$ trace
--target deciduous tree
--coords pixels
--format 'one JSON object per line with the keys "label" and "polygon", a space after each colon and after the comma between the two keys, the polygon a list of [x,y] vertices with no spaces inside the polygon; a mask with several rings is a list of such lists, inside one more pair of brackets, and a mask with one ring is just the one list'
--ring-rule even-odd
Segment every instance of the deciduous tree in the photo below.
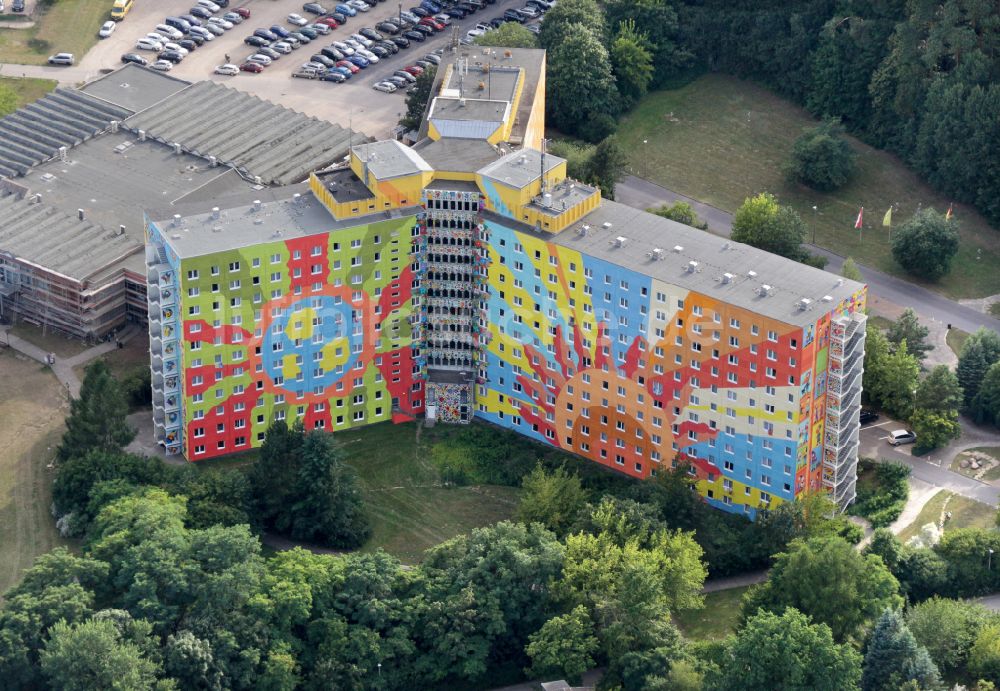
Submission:
{"label": "deciduous tree", "polygon": [[820,125],[807,131],[795,141],[787,169],[787,173],[792,180],[817,190],[827,192],[843,186],[850,178],[854,172],[856,155],[843,135],[843,128],[837,120],[828,120]]}
{"label": "deciduous tree", "polygon": [[925,358],[928,351],[933,350],[934,346],[927,343],[926,339],[929,334],[929,328],[920,324],[915,312],[912,308],[906,308],[902,314],[892,324],[886,332],[887,339],[898,348],[905,340],[907,351],[921,361]]}
{"label": "deciduous tree", "polygon": [[574,473],[568,473],[564,466],[548,474],[540,463],[522,482],[522,492],[517,513],[518,520],[525,523],[539,522],[558,535],[565,535],[577,517],[586,502],[587,496],[581,485],[579,476]]}
{"label": "deciduous tree", "polygon": [[[618,94],[607,49],[602,44],[594,30],[587,25],[573,23],[561,30],[563,40],[550,48],[548,59],[549,70],[547,80],[548,97],[545,103],[553,125],[563,131],[580,136],[589,141],[600,141],[611,133],[602,123],[618,110]],[[552,13],[544,22],[547,27]]]}
{"label": "deciduous tree", "polygon": [[626,101],[626,108],[644,96],[653,77],[652,55],[649,49],[649,41],[646,34],[636,29],[636,24],[634,18],[620,22],[616,35],[611,43],[609,51],[619,92]]}
{"label": "deciduous tree", "polygon": [[780,206],[774,196],[766,192],[746,200],[735,213],[732,226],[732,239],[782,256],[800,261],[806,257],[806,252],[800,247],[806,235],[806,226],[797,213],[789,207]]}
{"label": "deciduous tree", "polygon": [[964,670],[970,652],[980,630],[989,622],[991,615],[982,605],[968,601],[935,597],[912,605],[907,612],[907,624],[917,642],[925,648],[939,669],[948,675]]}
{"label": "deciduous tree", "polygon": [[517,22],[506,22],[498,28],[474,39],[477,45],[504,48],[538,48],[538,40],[537,36]]}
{"label": "deciduous tree", "polygon": [[864,282],[864,278],[854,259],[851,257],[847,257],[842,266],[841,270],[841,274],[844,278],[860,282]]}
{"label": "deciduous tree", "polygon": [[579,605],[565,615],[554,617],[546,622],[539,631],[530,636],[526,651],[531,661],[531,666],[526,672],[534,677],[549,678],[565,678],[570,684],[578,685],[584,672],[595,666],[594,654],[598,647],[598,640],[593,634],[593,625],[586,607]]}
{"label": "deciduous tree", "polygon": [[142,691],[155,688],[159,665],[143,656],[138,645],[130,641],[123,641],[113,622],[105,619],[70,624],[60,621],[53,626],[40,659],[42,673],[53,688],[69,691],[91,691],[95,689],[114,689],[118,691]]}
{"label": "deciduous tree", "polygon": [[930,208],[919,211],[898,228],[894,234],[892,245],[893,258],[907,271],[917,277],[929,281],[936,281],[950,271],[952,259],[958,250],[959,238],[954,221],[946,219],[944,215]]}

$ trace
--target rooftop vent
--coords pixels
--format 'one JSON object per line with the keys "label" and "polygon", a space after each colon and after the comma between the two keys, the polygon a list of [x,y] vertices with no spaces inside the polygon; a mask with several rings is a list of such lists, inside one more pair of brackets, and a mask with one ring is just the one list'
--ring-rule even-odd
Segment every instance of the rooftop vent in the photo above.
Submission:
{"label": "rooftop vent", "polygon": [[836,286],[838,287],[843,286],[844,282],[844,279],[842,278],[838,278],[836,282]]}
{"label": "rooftop vent", "polygon": [[590,226],[586,224],[584,224],[577,230],[577,234],[581,236],[586,236],[590,230]]}
{"label": "rooftop vent", "polygon": [[112,120],[110,123],[110,131],[113,133],[117,133],[119,128],[119,121],[117,120]]}
{"label": "rooftop vent", "polygon": [[118,235],[125,235],[126,231],[126,226],[124,225],[120,225]]}
{"label": "rooftop vent", "polygon": [[672,248],[675,253],[679,253],[683,252],[684,248],[684,247],[680,245],[676,245]]}
{"label": "rooftop vent", "polygon": [[797,305],[799,309],[804,311],[809,309],[813,301],[808,298],[803,298],[798,301]]}
{"label": "rooftop vent", "polygon": [[64,162],[67,161],[67,146],[60,146],[58,150],[59,160]]}
{"label": "rooftop vent", "polygon": [[301,199],[301,194],[299,193],[294,193],[292,197],[292,202],[295,203],[299,202]]}
{"label": "rooftop vent", "polygon": [[213,207],[212,210],[212,218],[215,219],[219,219],[221,214],[220,215],[220,211],[219,207]]}
{"label": "rooftop vent", "polygon": [[221,233],[223,229],[222,226],[215,226],[211,229],[213,233]]}
{"label": "rooftop vent", "polygon": [[145,142],[147,137],[146,132],[146,131],[142,129],[138,130],[138,138],[140,142]]}
{"label": "rooftop vent", "polygon": [[611,229],[613,224],[610,222],[603,222],[602,227],[606,230],[607,230]]}
{"label": "rooftop vent", "polygon": [[832,301],[833,299],[834,298],[830,295],[825,295],[821,298],[823,302],[828,303]]}
{"label": "rooftop vent", "polygon": [[261,186],[263,182],[261,177],[259,176],[254,176],[253,180],[254,180],[255,185]]}
{"label": "rooftop vent", "polygon": [[84,209],[80,208],[76,211],[78,211],[78,217],[80,221],[86,220],[85,219],[85,213]]}
{"label": "rooftop vent", "polygon": [[208,156],[208,160],[211,167],[217,167],[218,165],[218,160],[216,156]]}
{"label": "rooftop vent", "polygon": [[735,277],[732,273],[723,273],[722,280],[722,284],[728,284],[732,283]]}
{"label": "rooftop vent", "polygon": [[757,272],[753,270],[749,270],[746,275],[750,278],[754,278],[758,276]]}
{"label": "rooftop vent", "polygon": [[32,198],[32,202],[35,203],[39,203],[39,205],[42,201],[42,195],[40,194],[34,194]]}
{"label": "rooftop vent", "polygon": [[618,236],[612,241],[612,245],[616,247],[624,247],[627,243],[627,238],[623,236]]}
{"label": "rooftop vent", "polygon": [[693,260],[688,262],[686,271],[689,273],[695,273],[699,268],[699,262]]}
{"label": "rooftop vent", "polygon": [[659,248],[654,248],[647,256],[654,260],[662,260],[666,258],[666,253],[663,249]]}
{"label": "rooftop vent", "polygon": [[762,284],[757,290],[757,294],[762,297],[766,297],[772,294],[773,287],[767,284]]}
{"label": "rooftop vent", "polygon": [[174,214],[173,216],[172,223],[173,227],[177,227],[181,225],[181,218],[182,218],[180,214]]}
{"label": "rooftop vent", "polygon": [[722,250],[727,250],[731,248],[731,243],[727,241],[727,242],[724,243],[722,247]]}
{"label": "rooftop vent", "polygon": [[262,207],[262,202],[259,200],[254,200],[253,203],[253,210],[256,211],[261,211]]}
{"label": "rooftop vent", "polygon": [[182,153],[182,147],[180,143],[174,142],[172,145],[174,153],[178,155]]}

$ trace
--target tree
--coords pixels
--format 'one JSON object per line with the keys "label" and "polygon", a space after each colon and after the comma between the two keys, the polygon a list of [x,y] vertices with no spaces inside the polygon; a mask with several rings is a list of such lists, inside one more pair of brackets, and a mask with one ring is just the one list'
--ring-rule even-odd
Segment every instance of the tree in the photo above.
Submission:
{"label": "tree", "polygon": [[864,282],[863,276],[856,263],[852,257],[847,257],[844,262],[841,269],[841,276],[847,279],[860,282]]}
{"label": "tree", "polygon": [[0,86],[0,117],[3,117],[15,111],[18,106],[18,97],[16,91],[10,87],[6,86]]}
{"label": "tree", "polygon": [[935,597],[912,605],[907,611],[907,624],[917,642],[927,650],[939,670],[947,674],[953,674],[965,669],[969,654],[980,631],[990,620],[991,614],[982,605],[967,601]]}
{"label": "tree", "polygon": [[891,530],[887,528],[877,528],[874,532],[871,541],[864,551],[865,554],[874,554],[880,557],[888,569],[895,574],[897,568],[903,557],[903,545]]}
{"label": "tree", "polygon": [[893,352],[887,339],[877,327],[871,326],[867,328],[866,337],[863,382],[863,389],[869,400],[891,414],[903,419],[909,418],[913,408],[914,397],[919,381],[919,363],[915,357],[909,354],[904,342]]}
{"label": "tree", "polygon": [[583,673],[596,665],[593,656],[598,647],[598,640],[593,634],[593,626],[587,609],[580,604],[566,615],[554,617],[546,622],[539,631],[530,636],[526,651],[531,660],[531,666],[525,673],[536,677],[549,678],[565,678],[570,684],[578,685]]}
{"label": "tree", "polygon": [[294,538],[344,548],[356,548],[363,544],[371,534],[371,527],[363,506],[363,500],[353,471],[344,461],[331,435],[319,431],[306,434],[302,445],[296,480],[293,503],[289,509],[291,528],[290,533]]}
{"label": "tree", "polygon": [[429,102],[437,68],[431,67],[418,76],[413,89],[406,96],[406,114],[398,123],[411,130],[419,129],[423,121],[423,116]]}
{"label": "tree", "polygon": [[69,416],[66,421],[67,428],[57,452],[60,462],[76,456],[82,456],[92,449],[108,451],[119,451],[134,438],[136,432],[125,423],[128,407],[120,387],[103,360],[97,359],[87,366],[79,397],[71,400]]}
{"label": "tree", "polygon": [[806,235],[806,226],[797,213],[789,207],[780,206],[772,194],[764,192],[754,197],[746,199],[734,215],[731,238],[735,241],[744,243],[800,262],[807,254],[800,246]]}
{"label": "tree", "polygon": [[[569,0],[561,1],[547,13],[541,27],[538,37],[538,41],[541,47],[551,52],[568,40],[576,33],[575,25],[590,26],[594,36],[605,36],[604,13],[595,0]],[[550,59],[549,64],[549,76],[553,74],[553,67]]]}
{"label": "tree", "polygon": [[992,365],[1000,359],[1000,335],[993,331],[985,328],[980,328],[966,340],[959,355],[959,359],[956,369],[956,375],[963,391],[965,405],[970,406],[978,393],[981,385]]}
{"label": "tree", "polygon": [[968,659],[968,671],[976,677],[988,680],[995,684],[1000,683],[1000,624],[992,624],[981,628],[970,651]]}
{"label": "tree", "polygon": [[945,446],[951,441],[960,438],[962,430],[957,411],[940,411],[920,409],[915,409],[910,418],[910,425],[917,437],[914,452],[918,454]]}
{"label": "tree", "polygon": [[951,260],[958,251],[959,238],[954,221],[946,219],[943,215],[929,208],[919,211],[911,218],[901,225],[894,235],[892,243],[892,253],[897,262],[906,270],[913,275],[928,281],[936,281],[949,272]]}
{"label": "tree", "polygon": [[47,644],[41,654],[41,671],[52,687],[69,691],[91,691],[95,689],[109,689],[117,691],[140,691],[154,688],[159,666],[143,656],[138,645],[130,641],[123,641],[114,623],[109,620],[91,620],[73,625],[60,621],[51,628]]}
{"label": "tree", "polygon": [[793,608],[787,608],[780,614],[762,611],[752,616],[733,638],[727,642],[726,653],[715,688],[728,690],[745,689],[767,689],[777,691],[841,691],[855,688],[861,677],[861,656],[848,644],[836,644],[829,627],[822,623],[812,623],[807,616]]}
{"label": "tree", "polygon": [[[549,49],[546,105],[553,125],[562,131],[580,136],[589,141],[599,141],[609,135],[613,129],[613,121],[610,130],[602,125],[618,109],[618,95],[608,53],[591,28],[583,24],[569,24],[562,30],[565,40]],[[544,26],[548,25],[552,16],[564,3],[560,2],[547,18]]]}
{"label": "tree", "polygon": [[565,535],[576,518],[586,501],[587,496],[581,485],[579,475],[567,472],[563,466],[549,474],[539,463],[531,474],[525,477],[522,484],[522,492],[517,513],[518,520],[524,523],[538,522],[559,535]]}
{"label": "tree", "polygon": [[939,671],[925,648],[917,643],[900,613],[887,609],[879,619],[869,639],[863,665],[862,691],[896,691],[909,683],[916,682],[916,689],[936,690],[942,684]]}
{"label": "tree", "polygon": [[654,72],[648,38],[645,34],[637,30],[635,20],[629,19],[620,23],[617,34],[611,44],[609,51],[619,92],[626,101],[626,107],[631,106],[646,94]]}
{"label": "tree", "polygon": [[889,341],[898,347],[905,341],[908,352],[922,361],[926,357],[926,353],[935,347],[926,343],[926,339],[929,333],[929,328],[921,325],[915,313],[912,308],[906,308],[902,314],[892,324],[887,331],[886,335]]}
{"label": "tree", "polygon": [[777,612],[793,607],[809,616],[817,623],[827,623],[837,641],[859,638],[864,628],[886,608],[898,608],[904,603],[898,593],[899,584],[879,557],[872,555],[862,556],[848,543],[837,536],[793,541],[786,552],[776,555],[775,563],[765,583],[747,593],[742,604],[742,618],[749,621],[759,609]]}
{"label": "tree", "polygon": [[960,596],[967,597],[989,593],[1000,589],[1000,568],[995,564],[992,555],[1000,554],[1000,533],[990,530],[971,528],[960,528],[945,533],[935,550],[948,564],[948,579],[953,593]]}
{"label": "tree", "polygon": [[[609,27],[620,27],[624,24],[632,24],[642,32],[642,45],[651,57],[651,85],[660,86],[677,76],[678,72],[690,64],[693,57],[692,53],[684,43],[677,10],[678,4],[662,0],[608,0],[602,3],[602,8]],[[614,38],[609,30],[604,35],[608,36],[609,43],[614,43]]]}
{"label": "tree", "polygon": [[957,411],[963,404],[963,391],[956,375],[946,365],[937,365],[920,383],[915,394],[915,407],[923,410],[944,412]]}
{"label": "tree", "polygon": [[626,155],[614,136],[610,136],[597,143],[590,161],[590,174],[586,180],[601,187],[603,195],[607,198],[614,199],[614,195],[616,184],[622,178],[627,162]]}
{"label": "tree", "polygon": [[795,141],[787,171],[790,179],[817,190],[826,192],[834,190],[844,185],[854,173],[856,155],[843,135],[843,129],[838,120],[830,119],[820,125],[807,131]]}
{"label": "tree", "polygon": [[690,203],[682,201],[677,201],[670,205],[664,204],[659,207],[649,208],[647,212],[687,225],[704,230],[708,227],[707,223],[699,218]]}
{"label": "tree", "polygon": [[969,407],[969,411],[977,423],[990,423],[996,426],[1000,426],[1000,360],[989,367],[980,385],[978,390]]}
{"label": "tree", "polygon": [[476,45],[504,48],[538,48],[538,39],[533,33],[517,22],[506,22],[497,29],[489,32],[475,39]]}

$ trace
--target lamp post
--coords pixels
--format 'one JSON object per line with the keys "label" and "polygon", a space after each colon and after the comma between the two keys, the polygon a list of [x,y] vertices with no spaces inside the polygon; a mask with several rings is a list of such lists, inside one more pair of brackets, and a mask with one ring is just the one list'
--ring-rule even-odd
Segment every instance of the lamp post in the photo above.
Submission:
{"label": "lamp post", "polygon": [[818,216],[818,206],[813,204],[812,209],[814,212],[814,219],[812,233],[812,243],[815,247],[816,243],[816,224]]}
{"label": "lamp post", "polygon": [[648,145],[648,140],[644,138],[643,143],[642,155],[643,157],[643,178],[645,179],[648,175],[648,158],[646,148],[647,143]]}
{"label": "lamp post", "polygon": [[990,547],[988,550],[988,570],[991,570],[991,565],[992,555],[994,554],[994,550]]}

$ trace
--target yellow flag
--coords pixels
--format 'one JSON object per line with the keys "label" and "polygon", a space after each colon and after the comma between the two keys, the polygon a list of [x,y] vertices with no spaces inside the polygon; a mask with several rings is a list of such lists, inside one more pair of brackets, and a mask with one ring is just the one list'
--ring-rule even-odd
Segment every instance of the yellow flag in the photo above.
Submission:
{"label": "yellow flag", "polygon": [[883,222],[883,226],[887,227],[891,227],[892,219],[892,208],[890,207],[887,211],[884,216]]}
{"label": "yellow flag", "polygon": [[953,213],[953,204],[951,204],[948,209],[946,213],[946,220],[951,220]]}

